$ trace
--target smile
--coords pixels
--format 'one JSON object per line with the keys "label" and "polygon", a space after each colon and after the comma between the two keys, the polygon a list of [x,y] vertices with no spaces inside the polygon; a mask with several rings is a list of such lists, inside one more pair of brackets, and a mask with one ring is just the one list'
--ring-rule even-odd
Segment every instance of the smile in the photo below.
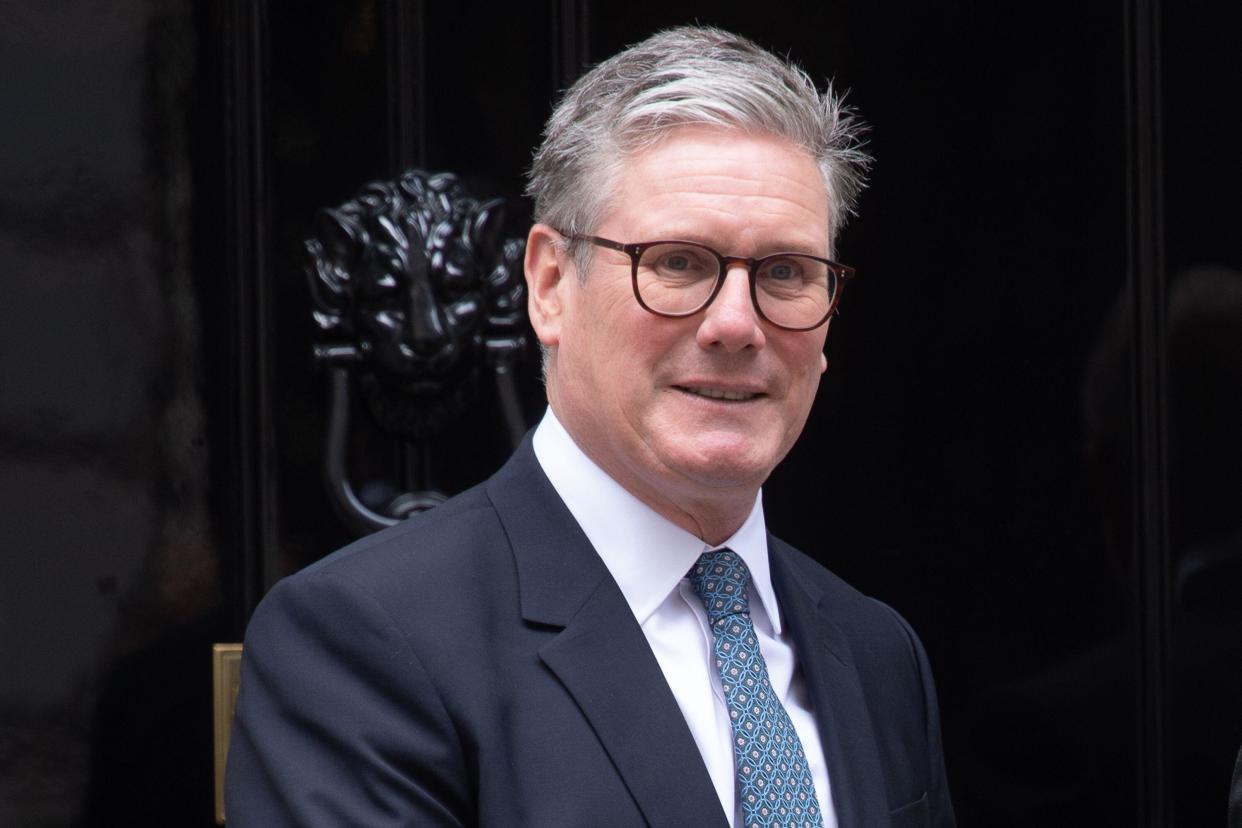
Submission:
{"label": "smile", "polygon": [[738,391],[696,387],[674,386],[679,390],[686,393],[711,399],[740,402],[751,400],[763,395],[754,392]]}

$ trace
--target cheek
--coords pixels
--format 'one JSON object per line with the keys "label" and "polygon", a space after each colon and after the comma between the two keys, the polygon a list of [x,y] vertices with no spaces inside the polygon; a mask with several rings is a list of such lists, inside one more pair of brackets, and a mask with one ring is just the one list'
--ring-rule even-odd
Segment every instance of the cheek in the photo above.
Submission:
{"label": "cheek", "polygon": [[622,380],[637,381],[650,374],[655,364],[667,353],[674,351],[682,341],[693,344],[693,332],[685,330],[674,320],[661,319],[641,309],[630,295],[626,295],[606,306],[595,330],[590,332],[598,358],[604,361],[608,371]]}
{"label": "cheek", "polygon": [[799,367],[793,377],[793,383],[796,389],[792,395],[797,400],[804,413],[811,407],[823,376],[824,368],[824,356],[821,350],[813,353],[802,353],[795,364]]}
{"label": "cheek", "polygon": [[628,331],[617,323],[617,319],[608,308],[578,306],[562,331],[560,351],[569,357],[567,361],[570,375],[589,402],[601,402],[626,394],[622,386],[639,372],[633,341]]}

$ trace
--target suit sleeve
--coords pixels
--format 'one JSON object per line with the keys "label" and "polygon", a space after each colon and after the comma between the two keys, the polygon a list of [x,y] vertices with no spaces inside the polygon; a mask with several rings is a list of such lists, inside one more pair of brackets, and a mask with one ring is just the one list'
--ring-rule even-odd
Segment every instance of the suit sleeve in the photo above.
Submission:
{"label": "suit sleeve", "polygon": [[956,821],[949,790],[943,755],[938,700],[930,664],[923,645],[914,630],[902,616],[887,605],[881,604],[891,613],[907,637],[916,664],[921,685],[921,697],[926,736],[925,740],[928,784],[928,825],[934,828],[954,828]]}
{"label": "suit sleeve", "polygon": [[404,636],[377,601],[350,580],[321,571],[308,571],[280,582],[262,602],[248,627],[243,654],[241,679],[226,771],[226,814],[229,828],[293,826],[457,826],[474,822],[465,758],[459,737],[438,692]]}

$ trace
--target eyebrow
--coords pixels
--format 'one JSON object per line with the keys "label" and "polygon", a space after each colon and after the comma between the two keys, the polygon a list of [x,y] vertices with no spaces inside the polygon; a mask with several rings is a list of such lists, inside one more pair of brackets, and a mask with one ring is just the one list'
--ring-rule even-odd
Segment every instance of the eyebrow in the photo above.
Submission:
{"label": "eyebrow", "polygon": [[[787,238],[769,244],[765,239],[750,258],[760,258],[779,253],[796,253],[825,258],[829,257],[827,252],[817,252],[815,245],[792,241]],[[721,246],[715,241],[701,235],[692,233],[656,235],[626,243],[639,243],[651,241],[682,241],[696,243],[715,250],[723,255],[738,255],[731,245]]]}

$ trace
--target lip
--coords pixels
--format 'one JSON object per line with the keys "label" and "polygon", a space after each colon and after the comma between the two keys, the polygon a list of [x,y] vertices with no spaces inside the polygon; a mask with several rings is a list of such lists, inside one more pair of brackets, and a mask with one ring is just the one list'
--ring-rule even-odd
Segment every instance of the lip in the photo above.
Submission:
{"label": "lip", "polygon": [[704,381],[688,381],[671,384],[673,389],[685,395],[712,402],[738,404],[752,402],[767,396],[765,391],[758,387],[733,383]]}

